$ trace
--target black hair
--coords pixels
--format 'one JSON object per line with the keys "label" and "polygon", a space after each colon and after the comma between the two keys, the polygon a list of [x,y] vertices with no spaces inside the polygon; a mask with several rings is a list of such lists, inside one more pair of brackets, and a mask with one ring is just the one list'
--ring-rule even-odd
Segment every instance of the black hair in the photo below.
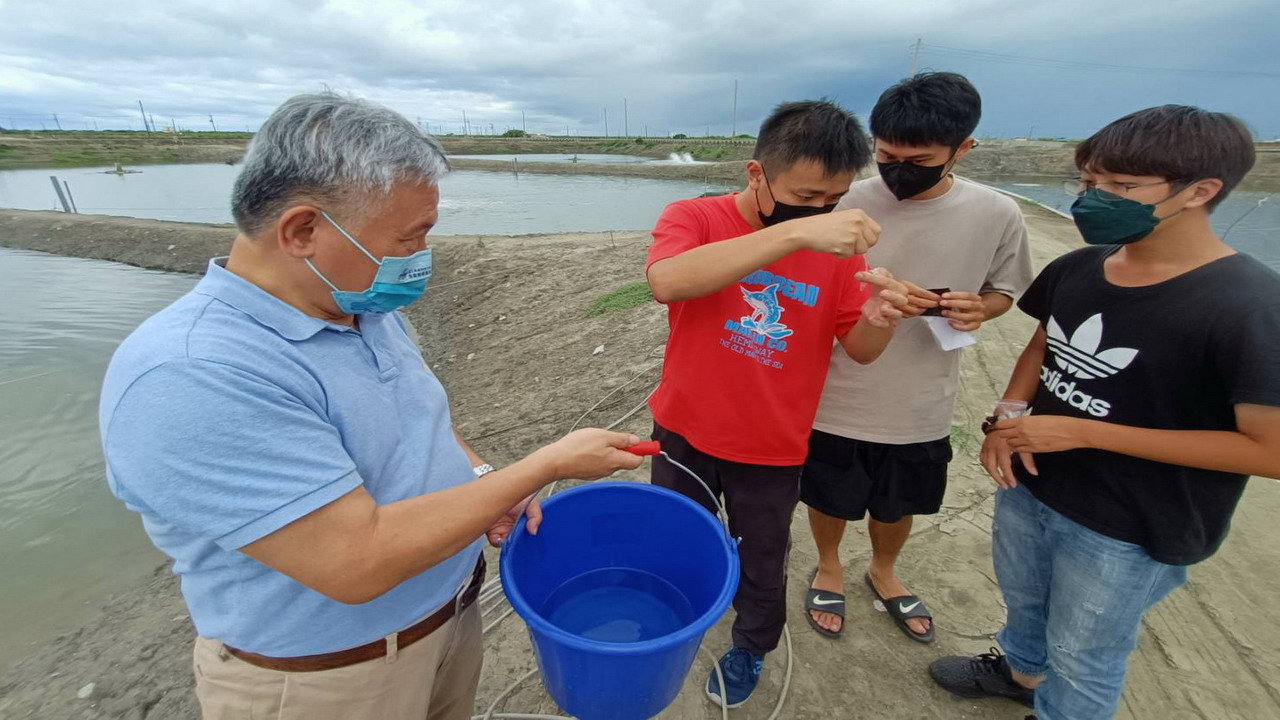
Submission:
{"label": "black hair", "polygon": [[779,104],[761,126],[752,158],[763,164],[770,175],[776,176],[790,169],[796,162],[807,159],[821,163],[827,178],[842,172],[856,172],[867,165],[871,158],[871,151],[867,137],[860,123],[853,114],[833,102],[823,99]]}
{"label": "black hair", "polygon": [[870,127],[873,136],[891,143],[917,147],[941,144],[956,149],[974,133],[981,118],[981,96],[964,75],[948,72],[923,72],[897,83],[883,92],[870,115]]}
{"label": "black hair", "polygon": [[1216,179],[1223,181],[1222,190],[1206,205],[1210,211],[1223,201],[1252,168],[1255,161],[1255,151],[1252,135],[1243,122],[1229,114],[1208,111],[1192,106],[1164,105],[1134,112],[1111,123],[1077,146],[1075,160],[1078,169],[1161,177],[1182,188],[1199,180]]}

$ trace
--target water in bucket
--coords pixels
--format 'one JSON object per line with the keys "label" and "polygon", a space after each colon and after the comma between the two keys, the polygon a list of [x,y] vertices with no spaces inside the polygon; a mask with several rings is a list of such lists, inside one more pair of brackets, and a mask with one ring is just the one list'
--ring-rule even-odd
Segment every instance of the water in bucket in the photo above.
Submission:
{"label": "water in bucket", "polygon": [[544,521],[536,537],[526,532],[523,518],[503,545],[500,562],[504,588],[514,609],[527,624],[545,688],[562,709],[580,720],[644,720],[660,713],[679,693],[706,630],[724,614],[738,586],[739,566],[736,543],[730,540],[718,519],[692,500],[670,490],[637,483],[602,482],[578,487],[556,494],[543,503]]}
{"label": "water in bucket", "polygon": [[541,613],[549,622],[574,635],[593,640],[616,643],[633,643],[662,637],[690,624],[695,618],[691,605],[686,597],[670,583],[650,573],[626,568],[607,568],[582,574],[563,584],[548,597]]}

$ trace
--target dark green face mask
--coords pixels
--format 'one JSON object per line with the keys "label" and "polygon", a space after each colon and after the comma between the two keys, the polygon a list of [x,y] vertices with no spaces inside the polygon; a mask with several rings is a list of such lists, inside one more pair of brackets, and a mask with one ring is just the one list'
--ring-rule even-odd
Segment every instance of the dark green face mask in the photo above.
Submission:
{"label": "dark green face mask", "polygon": [[1138,202],[1093,188],[1090,188],[1072,203],[1071,212],[1075,223],[1085,241],[1093,245],[1122,245],[1136,242],[1150,235],[1162,220],[1155,215],[1156,205]]}

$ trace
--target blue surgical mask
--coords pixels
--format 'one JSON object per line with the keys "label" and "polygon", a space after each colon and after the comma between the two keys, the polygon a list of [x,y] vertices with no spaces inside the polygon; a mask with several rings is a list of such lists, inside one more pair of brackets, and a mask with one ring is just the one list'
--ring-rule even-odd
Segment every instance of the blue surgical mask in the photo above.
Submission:
{"label": "blue surgical mask", "polygon": [[332,296],[339,309],[345,314],[376,313],[387,313],[408,305],[417,300],[425,291],[432,272],[431,248],[404,257],[388,256],[379,261],[325,212],[321,210],[321,215],[373,262],[378,265],[378,270],[369,288],[361,292],[342,291],[317,270],[309,258],[303,259],[314,273],[332,289]]}

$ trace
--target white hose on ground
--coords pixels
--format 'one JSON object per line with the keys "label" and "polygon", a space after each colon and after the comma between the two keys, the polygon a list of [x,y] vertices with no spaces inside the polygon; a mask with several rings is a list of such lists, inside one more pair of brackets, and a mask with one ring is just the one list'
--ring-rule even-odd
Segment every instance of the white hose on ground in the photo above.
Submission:
{"label": "white hose on ground", "polygon": [[536,667],[519,678],[506,688],[498,697],[493,700],[485,714],[481,716],[482,720],[490,720],[495,716],[495,712],[500,703],[521,684],[533,676],[538,672]]}
{"label": "white hose on ground", "polygon": [[648,396],[646,399],[642,401],[617,420],[615,421],[605,428],[607,430],[612,430],[638,412],[647,406],[648,400]]}
{"label": "white hose on ground", "polygon": [[711,663],[713,668],[713,672],[716,676],[718,685],[722,690],[722,702],[718,704],[720,707],[722,720],[728,720],[728,708],[727,704],[723,702],[724,697],[723,692],[725,685],[722,670],[716,658],[704,647],[700,646],[698,651],[706,656]]}
{"label": "white hose on ground", "polygon": [[[633,383],[655,368],[661,366],[662,359],[648,365],[638,374],[612,390],[579,416],[571,426],[568,432],[571,433],[576,430],[581,422],[592,412],[598,408],[606,401],[615,394]],[[558,480],[553,482],[548,486],[546,496],[548,497],[555,492],[559,484]],[[639,409],[638,407],[614,423],[608,429],[615,427]]]}
{"label": "white hose on ground", "polygon": [[486,634],[514,612],[514,607],[509,607],[506,611],[491,623],[483,629],[482,635]]}
{"label": "white hose on ground", "polygon": [[793,662],[794,656],[791,635],[789,631],[789,627],[784,623],[783,631],[787,652],[787,662],[783,685],[777,702],[773,712],[767,720],[777,720],[781,715],[782,709],[788,694],[792,678],[793,670]]}

